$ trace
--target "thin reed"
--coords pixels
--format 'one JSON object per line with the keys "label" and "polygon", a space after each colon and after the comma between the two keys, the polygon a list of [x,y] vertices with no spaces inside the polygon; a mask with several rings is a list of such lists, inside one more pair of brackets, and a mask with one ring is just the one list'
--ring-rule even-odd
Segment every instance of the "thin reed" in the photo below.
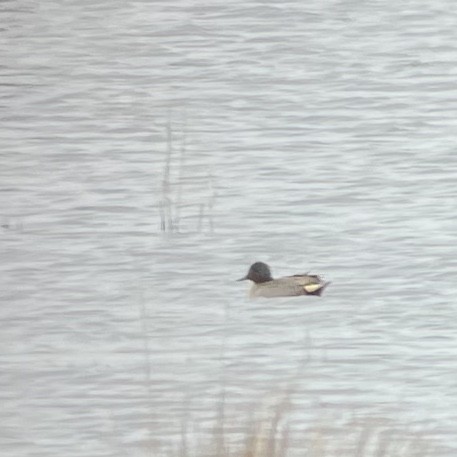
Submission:
{"label": "thin reed", "polygon": [[[213,215],[216,196],[214,185],[214,177],[209,168],[206,174],[199,173],[189,177],[186,173],[187,157],[187,121],[184,117],[179,146],[175,147],[174,137],[171,119],[168,120],[166,130],[167,142],[165,160],[163,168],[158,209],[160,221],[160,228],[161,232],[176,233],[184,231],[193,231],[202,232],[206,229],[214,231],[214,219]],[[197,196],[193,191],[196,186],[205,188],[204,195]],[[188,224],[183,224],[185,218]],[[188,222],[195,221],[193,225]]]}

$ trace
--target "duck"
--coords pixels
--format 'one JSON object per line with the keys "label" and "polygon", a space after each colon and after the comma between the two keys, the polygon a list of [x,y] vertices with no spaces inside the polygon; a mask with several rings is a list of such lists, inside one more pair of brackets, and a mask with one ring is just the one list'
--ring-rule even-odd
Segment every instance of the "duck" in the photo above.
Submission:
{"label": "duck", "polygon": [[264,297],[269,298],[307,295],[320,296],[330,283],[323,281],[321,277],[317,275],[305,274],[299,274],[273,279],[270,268],[266,263],[260,262],[255,262],[250,267],[247,275],[237,281],[249,280],[253,282],[250,292],[250,298]]}

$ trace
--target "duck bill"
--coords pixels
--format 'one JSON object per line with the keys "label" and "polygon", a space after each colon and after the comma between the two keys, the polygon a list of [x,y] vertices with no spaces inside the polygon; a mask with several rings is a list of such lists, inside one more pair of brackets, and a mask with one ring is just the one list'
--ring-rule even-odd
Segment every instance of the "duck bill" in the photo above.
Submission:
{"label": "duck bill", "polygon": [[248,279],[246,275],[245,277],[243,277],[239,279],[235,280],[238,281],[243,281]]}

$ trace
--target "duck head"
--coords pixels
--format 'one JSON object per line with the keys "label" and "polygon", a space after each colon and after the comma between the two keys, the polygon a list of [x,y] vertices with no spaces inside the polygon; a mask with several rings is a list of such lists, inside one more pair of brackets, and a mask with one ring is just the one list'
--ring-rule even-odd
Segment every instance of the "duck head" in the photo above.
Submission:
{"label": "duck head", "polygon": [[271,272],[269,266],[262,262],[256,262],[252,264],[246,276],[237,280],[239,281],[246,280],[250,280],[257,284],[267,282],[272,280]]}

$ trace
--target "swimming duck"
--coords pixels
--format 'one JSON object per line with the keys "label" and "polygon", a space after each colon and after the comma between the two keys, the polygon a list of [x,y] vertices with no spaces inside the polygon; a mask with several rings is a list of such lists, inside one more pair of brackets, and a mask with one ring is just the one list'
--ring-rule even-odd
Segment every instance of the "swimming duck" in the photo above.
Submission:
{"label": "swimming duck", "polygon": [[307,295],[315,295],[320,296],[329,283],[323,281],[318,275],[301,274],[273,279],[269,266],[262,262],[255,262],[250,268],[246,276],[237,280],[240,281],[250,279],[253,283],[250,292],[250,298],[263,297],[277,297]]}

